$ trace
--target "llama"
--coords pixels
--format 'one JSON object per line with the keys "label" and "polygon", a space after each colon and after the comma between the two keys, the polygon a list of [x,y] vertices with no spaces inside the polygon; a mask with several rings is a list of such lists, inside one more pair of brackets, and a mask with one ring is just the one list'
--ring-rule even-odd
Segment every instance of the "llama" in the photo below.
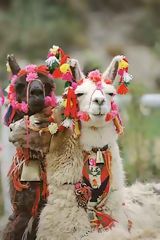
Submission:
{"label": "llama", "polygon": [[[44,205],[48,194],[45,167],[45,156],[48,150],[47,143],[46,145],[43,137],[43,141],[39,142],[39,135],[35,140],[34,145],[30,144],[29,138],[30,136],[28,128],[28,117],[44,110],[46,114],[50,114],[51,108],[54,108],[56,104],[56,99],[54,93],[54,84],[53,79],[61,76],[64,79],[72,78],[72,75],[67,73],[66,68],[67,64],[66,63],[69,57],[60,47],[53,45],[48,54],[47,65],[35,66],[37,65],[29,65],[22,69],[21,70],[14,56],[8,56],[8,63],[13,75],[9,88],[8,99],[10,104],[7,112],[5,118],[6,125],[10,125],[11,123],[23,118],[25,114],[25,126],[27,127],[26,132],[27,134],[25,138],[19,139],[20,143],[23,139],[23,144],[17,146],[17,152],[13,159],[13,162],[9,173],[11,189],[11,200],[14,211],[12,216],[10,216],[9,221],[4,231],[3,240],[20,240],[23,234],[23,239],[31,240],[35,239],[36,229],[39,212]],[[19,133],[15,136],[19,138]],[[49,66],[51,62],[53,66]],[[51,135],[47,135],[49,139]],[[46,122],[42,125],[45,126]]]}
{"label": "llama", "polygon": [[[116,93],[114,86],[109,83],[115,79],[118,68],[118,62],[123,59],[123,56],[118,56],[114,58],[109,67],[102,75],[97,71],[90,73],[86,79],[83,75],[78,67],[77,71],[79,74],[78,80],[81,80],[75,91],[78,101],[79,113],[82,113],[82,119],[86,114],[90,120],[86,121],[81,120],[81,133],[79,139],[74,139],[74,136],[66,137],[67,132],[57,134],[51,142],[50,150],[46,158],[47,164],[47,176],[49,187],[49,195],[47,203],[40,216],[39,225],[37,235],[37,240],[62,239],[77,239],[94,229],[103,227],[107,229],[117,224],[120,220],[123,201],[124,175],[122,164],[117,143],[117,134],[113,121],[105,120],[112,113],[111,105],[113,105],[113,97]],[[83,170],[83,178],[84,184],[88,185],[92,190],[92,196],[86,205],[86,211],[82,208],[78,206],[74,189],[74,185],[79,188],[76,183],[81,184],[82,176],[82,168]],[[107,223],[101,222],[99,218],[104,218]],[[59,143],[63,145],[63,149],[60,149]],[[104,167],[110,169],[105,173]],[[90,173],[89,175],[85,172],[88,168]],[[81,205],[85,204],[83,198]],[[124,218],[126,225],[128,220]],[[86,167],[83,161],[87,162]],[[104,176],[101,175],[103,171]],[[88,218],[89,214],[90,222]]]}
{"label": "llama", "polygon": [[[46,157],[47,163],[47,176],[49,187],[49,196],[46,205],[41,213],[40,218],[37,235],[37,240],[72,239],[127,239],[152,239],[158,236],[158,228],[160,221],[159,202],[160,198],[158,188],[151,184],[147,185],[143,185],[137,184],[129,188],[125,188],[123,167],[117,143],[117,123],[113,122],[111,117],[114,113],[111,109],[111,102],[116,91],[114,87],[106,79],[114,80],[118,67],[118,63],[123,57],[115,57],[108,68],[103,75],[91,74],[86,79],[82,74],[78,66],[77,71],[78,79],[83,79],[76,89],[75,92],[78,99],[78,104],[80,112],[81,134],[79,138],[75,138],[69,129],[65,128],[64,132],[58,132],[52,136],[49,152]],[[97,186],[101,184],[99,176],[100,169],[95,163],[95,158],[98,162],[98,166],[101,166],[103,160],[101,152],[112,153],[112,162],[110,172],[110,192],[106,191],[107,195],[104,194],[104,198],[100,198],[99,206],[94,206],[98,203],[91,199],[89,188],[85,188],[86,198],[79,199],[79,186],[82,179],[82,169],[84,169],[84,164],[83,160],[88,161],[88,156],[84,160],[84,154],[89,153],[91,165],[88,167],[91,173],[88,178],[92,188],[96,193]],[[107,225],[95,221],[93,212],[99,214],[97,210],[106,214],[102,215],[106,217]],[[14,135],[18,128],[20,134],[24,135],[24,126],[19,124],[18,127],[12,126],[12,137],[15,141]],[[58,109],[54,109],[54,116],[55,122],[57,122],[57,116],[59,116]],[[127,225],[129,220],[133,221],[133,227]],[[96,228],[99,227],[101,232],[92,231]],[[113,229],[110,231],[102,231],[102,225],[106,230]],[[97,84],[97,78],[100,78],[101,84]],[[58,118],[58,124],[62,122]],[[150,220],[151,215],[154,222]],[[91,217],[89,222],[88,214]]]}
{"label": "llama", "polygon": [[[46,184],[44,178],[40,183],[39,174],[39,170],[38,159],[44,174],[45,170],[44,155],[39,149],[35,151],[34,148],[30,149],[28,144],[22,148],[18,147],[16,155],[14,157],[12,165],[9,173],[10,187],[10,196],[13,209],[13,214],[9,217],[9,221],[4,230],[3,237],[4,240],[20,240],[30,219],[34,219],[34,224],[33,231],[27,239],[35,239],[37,220],[36,216],[45,203],[46,201],[46,195],[41,193],[41,199],[36,198],[40,186]],[[49,73],[49,71],[46,66],[40,66],[30,65],[21,70],[14,56],[9,54],[7,60],[13,76],[9,88],[8,99],[9,97],[9,107],[5,116],[5,122],[7,126],[26,115],[29,116],[38,112],[47,107],[48,104],[54,107],[56,103],[53,93],[54,87],[53,77]],[[22,165],[26,157],[27,159],[29,154],[30,161],[27,160],[29,168],[28,169],[24,164],[22,169]],[[21,172],[30,173],[25,176],[24,175],[22,180],[21,176]],[[32,171],[35,170],[36,174]],[[26,151],[28,155],[25,155]],[[30,217],[34,216],[34,218]]]}

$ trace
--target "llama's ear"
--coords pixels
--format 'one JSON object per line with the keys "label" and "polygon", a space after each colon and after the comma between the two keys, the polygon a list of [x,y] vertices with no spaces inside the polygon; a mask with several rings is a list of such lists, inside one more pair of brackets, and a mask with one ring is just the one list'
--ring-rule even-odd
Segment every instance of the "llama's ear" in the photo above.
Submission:
{"label": "llama's ear", "polygon": [[115,56],[112,60],[110,64],[106,70],[103,74],[102,76],[103,80],[109,79],[113,81],[115,80],[116,76],[118,71],[119,63],[124,57],[123,55],[119,55]]}
{"label": "llama's ear", "polygon": [[15,55],[8,55],[7,57],[7,61],[11,70],[12,74],[15,75],[20,71],[20,67],[17,62],[15,57],[13,56]]}
{"label": "llama's ear", "polygon": [[74,78],[76,82],[80,80],[85,78],[85,77],[82,71],[79,63],[78,60],[74,59],[70,59],[70,67]]}

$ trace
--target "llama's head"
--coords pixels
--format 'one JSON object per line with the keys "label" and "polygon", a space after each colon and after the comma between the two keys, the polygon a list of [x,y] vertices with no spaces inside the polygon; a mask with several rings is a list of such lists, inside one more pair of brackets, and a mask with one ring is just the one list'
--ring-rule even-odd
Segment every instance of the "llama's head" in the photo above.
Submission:
{"label": "llama's head", "polygon": [[102,80],[102,76],[98,70],[94,70],[96,71],[91,72],[88,77],[87,79],[82,80],[83,82],[77,87],[75,92],[77,97],[79,107],[79,111],[83,113],[87,113],[89,117],[89,121],[84,121],[85,124],[94,126],[98,124],[98,125],[102,126],[102,125],[106,124],[106,116],[111,110],[111,102],[113,98],[113,97],[116,93],[114,86]]}
{"label": "llama's head", "polygon": [[[80,120],[81,118],[81,114],[85,114],[84,113],[88,115],[88,121],[82,121],[82,124],[87,125],[85,126],[102,127],[107,124],[105,123],[108,121],[112,118],[111,114],[115,114],[117,113],[117,109],[116,105],[113,101],[113,97],[115,96],[116,92],[116,90],[113,84],[112,84],[117,74],[119,62],[125,57],[123,56],[116,56],[112,61],[106,71],[102,74],[97,70],[90,72],[87,77],[84,77],[81,72],[81,79],[78,83],[78,85],[76,88],[75,93],[77,97],[80,115]],[[80,68],[79,71],[80,73]]]}
{"label": "llama's head", "polygon": [[8,56],[8,63],[10,67],[13,77],[9,88],[9,92],[8,97],[9,97],[9,101],[13,109],[14,109],[18,112],[22,112],[23,114],[27,114],[26,113],[30,115],[41,111],[45,106],[50,105],[54,106],[55,104],[55,98],[53,92],[54,86],[53,79],[46,66],[42,65],[43,66],[29,65],[24,68],[25,69],[20,69],[20,68],[14,56],[10,55],[12,56]]}

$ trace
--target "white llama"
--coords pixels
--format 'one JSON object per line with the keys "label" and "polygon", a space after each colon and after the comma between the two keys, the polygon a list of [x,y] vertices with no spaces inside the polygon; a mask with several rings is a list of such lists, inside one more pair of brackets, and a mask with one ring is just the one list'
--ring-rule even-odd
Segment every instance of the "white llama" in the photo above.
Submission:
{"label": "white llama", "polygon": [[[76,61],[75,63],[77,79],[83,79],[82,83],[78,85],[75,91],[78,99],[78,103],[80,112],[87,113],[89,117],[89,121],[81,121],[81,134],[79,138],[74,138],[70,130],[66,128],[64,132],[59,132],[52,136],[49,152],[46,157],[47,165],[47,176],[49,187],[49,194],[48,201],[41,213],[40,218],[37,235],[37,240],[59,240],[92,239],[127,240],[131,239],[135,240],[142,239],[159,239],[160,213],[160,201],[159,190],[151,184],[147,185],[136,184],[129,188],[125,188],[123,167],[119,152],[119,148],[117,144],[117,134],[113,121],[105,122],[105,117],[111,110],[111,102],[116,91],[114,86],[105,82],[106,79],[114,80],[118,69],[118,63],[123,57],[118,56],[113,59],[110,65],[102,76],[101,81],[98,85],[91,79],[84,77]],[[102,152],[107,152],[111,153],[112,157],[111,167],[109,176],[110,190],[104,198],[100,196],[97,200],[102,208],[103,212],[108,214],[115,226],[109,231],[100,232],[92,231],[94,224],[91,214],[95,208],[95,201],[89,201],[86,210],[78,205],[75,193],[75,184],[82,179],[82,170],[84,166],[84,152],[89,154],[91,164],[88,167],[90,172],[89,179],[92,189],[97,189],[101,183],[99,176],[103,160]],[[25,133],[21,130],[26,128],[22,123],[12,125],[11,141],[18,142],[23,142],[19,138],[15,139],[15,132],[20,131],[24,138]],[[31,136],[32,147],[37,146],[37,141],[33,132]],[[132,220],[133,224],[131,231],[128,231],[128,220]],[[59,114],[58,109],[54,111],[56,119]],[[94,159],[99,161],[98,167]],[[90,222],[88,215],[92,218]],[[45,145],[48,143],[45,138]]]}

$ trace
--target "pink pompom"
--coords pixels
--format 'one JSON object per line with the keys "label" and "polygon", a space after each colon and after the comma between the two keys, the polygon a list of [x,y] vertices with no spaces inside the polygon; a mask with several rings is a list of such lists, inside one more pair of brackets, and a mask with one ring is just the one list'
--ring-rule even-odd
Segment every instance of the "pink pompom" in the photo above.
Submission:
{"label": "pink pompom", "polygon": [[38,74],[35,72],[30,72],[27,74],[26,81],[28,82],[32,81],[38,78]]}
{"label": "pink pompom", "polygon": [[84,121],[86,122],[90,120],[90,117],[88,113],[87,112],[83,112],[79,111],[77,115],[79,119],[79,120]]}
{"label": "pink pompom", "polygon": [[50,106],[55,107],[57,105],[57,101],[55,96],[54,95],[52,96],[46,96],[45,99],[45,106]]}
{"label": "pink pompom", "polygon": [[75,90],[77,88],[78,84],[76,82],[72,82],[72,88]]}
{"label": "pink pompom", "polygon": [[48,79],[49,78],[53,79],[53,75],[49,73],[48,75]]}
{"label": "pink pompom", "polygon": [[36,72],[37,66],[33,64],[29,64],[31,65],[27,65],[25,68],[25,70],[28,72],[26,73]]}
{"label": "pink pompom", "polygon": [[107,122],[113,120],[118,114],[119,116],[119,111],[118,106],[113,100],[111,103],[111,111],[108,113],[107,114],[105,120]]}
{"label": "pink pompom", "polygon": [[64,80],[70,82],[72,81],[72,77],[73,78],[71,73],[69,72],[67,72],[62,75],[62,80]]}
{"label": "pink pompom", "polygon": [[93,70],[95,71],[91,71],[88,75],[88,78],[92,80],[93,82],[97,82],[101,81],[101,76],[102,76],[99,70]]}

